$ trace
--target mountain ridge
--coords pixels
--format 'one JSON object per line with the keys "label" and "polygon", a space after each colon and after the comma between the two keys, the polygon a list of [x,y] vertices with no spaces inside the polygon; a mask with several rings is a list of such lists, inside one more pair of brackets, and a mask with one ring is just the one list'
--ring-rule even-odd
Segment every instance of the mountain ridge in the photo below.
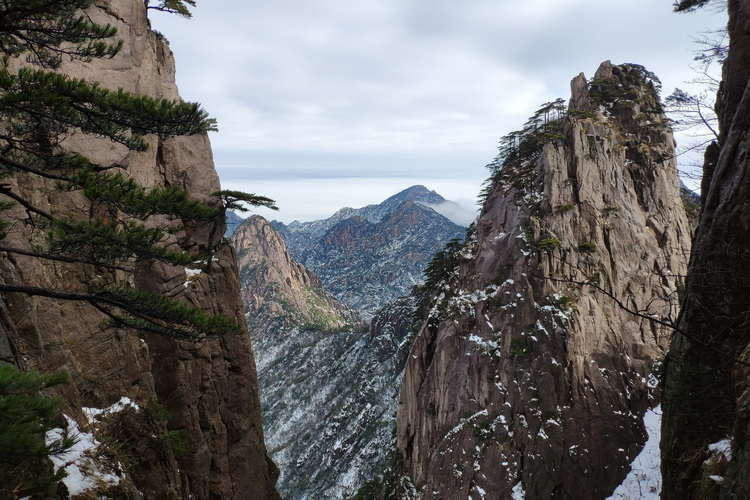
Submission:
{"label": "mountain ridge", "polygon": [[327,219],[287,225],[276,221],[270,223],[284,238],[290,253],[296,260],[319,276],[325,287],[338,299],[360,312],[364,319],[368,319],[382,306],[410,293],[412,287],[422,282],[424,268],[434,253],[450,240],[463,237],[465,228],[454,223],[430,207],[427,203],[438,204],[447,202],[443,197],[421,185],[416,185],[395,194],[379,204],[366,206],[359,209],[343,208]]}

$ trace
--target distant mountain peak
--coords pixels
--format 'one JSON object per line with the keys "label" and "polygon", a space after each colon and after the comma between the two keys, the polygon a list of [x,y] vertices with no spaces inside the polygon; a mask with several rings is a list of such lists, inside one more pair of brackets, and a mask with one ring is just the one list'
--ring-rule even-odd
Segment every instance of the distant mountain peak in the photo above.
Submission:
{"label": "distant mountain peak", "polygon": [[437,204],[445,202],[447,200],[436,192],[422,185],[414,185],[392,196],[383,202],[382,205],[391,204],[395,202],[410,201],[414,201],[432,204]]}

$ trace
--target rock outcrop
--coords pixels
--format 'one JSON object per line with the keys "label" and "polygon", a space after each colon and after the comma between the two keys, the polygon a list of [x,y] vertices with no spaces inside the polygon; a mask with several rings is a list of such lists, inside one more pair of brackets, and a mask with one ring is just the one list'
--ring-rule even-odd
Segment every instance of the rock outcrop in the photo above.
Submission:
{"label": "rock outcrop", "polygon": [[382,306],[410,293],[413,286],[422,282],[424,268],[435,252],[451,239],[463,237],[465,230],[434,210],[449,202],[438,194],[422,186],[413,186],[389,198],[382,203],[357,209],[343,208],[326,220],[302,223],[296,222],[286,225],[277,222],[273,225],[284,237],[294,258],[319,276],[326,289],[342,302],[359,311],[363,319],[369,319]]}
{"label": "rock outcrop", "polygon": [[259,216],[253,216],[240,225],[235,232],[232,242],[238,259],[243,299],[247,309],[247,321],[259,339],[266,333],[276,334],[279,329],[299,328],[325,331],[338,330],[357,323],[356,314],[326,292],[317,276],[292,259],[288,252],[283,239],[265,219]]}
{"label": "rock outcrop", "polygon": [[414,298],[403,298],[378,312],[368,330],[360,324],[356,314],[324,291],[317,276],[290,258],[280,235],[261,217],[253,216],[236,230],[233,242],[239,258],[241,282],[257,357],[265,433],[270,453],[280,468],[279,490],[286,499],[348,499],[367,480],[373,477],[386,466],[394,445],[395,415],[398,391],[410,344]]}
{"label": "rock outcrop", "polygon": [[[71,426],[91,435],[90,443],[99,442],[98,451],[84,450],[91,460],[109,463],[109,482],[100,482],[90,491],[77,491],[85,498],[102,496],[160,498],[278,498],[274,485],[277,472],[265,453],[254,359],[247,332],[216,337],[193,343],[102,327],[107,318],[85,304],[8,294],[0,310],[0,353],[5,359],[10,353],[20,366],[45,371],[66,370],[72,381],[54,392],[64,401],[63,410]],[[65,62],[61,70],[76,77],[101,82],[102,86],[162,98],[178,99],[174,61],[166,40],[151,29],[143,0],[123,0],[116,2],[100,2],[88,12],[94,21],[115,26],[125,47],[116,58],[88,63]],[[217,205],[211,194],[220,188],[207,135],[164,140],[148,136],[149,150],[138,154],[99,139],[73,135],[65,146],[104,164],[122,162],[132,176],[145,186],[180,186],[196,199]],[[230,245],[221,245],[209,272],[189,276],[184,268],[164,265],[141,266],[134,280],[143,287],[216,314],[222,314],[244,325],[235,258]],[[95,269],[81,265],[46,262],[11,254],[0,256],[0,279],[66,290],[84,290],[92,281],[101,278]],[[60,213],[88,213],[90,208],[82,196],[58,191],[52,182],[19,175],[4,180],[44,209]],[[184,250],[207,245],[224,234],[223,222],[220,227],[205,227],[193,233],[174,236]],[[9,246],[30,248],[33,238],[22,223],[15,223],[8,239]],[[21,222],[26,216],[20,209],[7,213]],[[92,470],[81,467],[84,476]],[[118,400],[133,403],[117,405]]]}
{"label": "rock outcrop", "polygon": [[729,0],[728,51],[716,107],[719,116],[720,140],[707,149],[701,189],[702,206],[687,278],[684,305],[665,367],[664,411],[662,453],[664,477],[664,498],[668,500],[750,498],[750,329],[747,322],[749,276],[747,266],[750,249],[750,221],[747,214],[750,201],[750,185],[747,181],[748,136],[750,128],[750,2],[743,0]]}
{"label": "rock outcrop", "polygon": [[639,66],[603,64],[590,82],[582,75],[572,81],[573,92],[568,111],[551,107],[538,116],[538,126],[508,140],[509,147],[488,190],[481,216],[465,245],[452,252],[449,266],[432,292],[432,301],[408,359],[397,419],[397,443],[401,470],[395,481],[402,498],[536,499],[568,498],[600,500],[612,494],[647,440],[642,417],[657,404],[659,363],[672,331],[647,318],[667,318],[676,314],[679,276],[685,273],[691,233],[680,198],[671,131],[658,105],[653,76]]}

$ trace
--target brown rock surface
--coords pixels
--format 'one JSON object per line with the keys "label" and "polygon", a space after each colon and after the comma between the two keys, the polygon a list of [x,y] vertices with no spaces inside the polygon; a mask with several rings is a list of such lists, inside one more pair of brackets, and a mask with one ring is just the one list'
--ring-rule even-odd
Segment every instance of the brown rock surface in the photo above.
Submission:
{"label": "brown rock surface", "polygon": [[671,333],[626,312],[593,288],[570,283],[594,279],[627,305],[661,315],[676,314],[677,276],[684,274],[689,248],[690,229],[680,200],[671,133],[661,114],[646,112],[655,102],[652,88],[639,79],[629,67],[603,64],[596,76],[632,92],[629,100],[601,103],[592,101],[582,77],[573,80],[572,111],[580,111],[564,119],[562,137],[543,146],[536,161],[521,165],[491,190],[472,238],[460,253],[459,264],[434,293],[433,307],[414,344],[408,360],[397,420],[398,451],[404,463],[399,481],[406,497],[435,498],[507,499],[524,489],[527,499],[569,498],[598,500],[609,496],[622,480],[645,441],[642,414],[656,402],[650,398],[655,369]]}
{"label": "brown rock surface", "polygon": [[314,328],[325,331],[340,329],[356,322],[355,314],[327,293],[316,275],[292,259],[281,236],[262,216],[252,216],[237,228],[232,240],[237,257],[242,285],[242,296],[247,309],[247,318],[254,330],[272,335],[280,328],[287,329],[291,327]]}
{"label": "brown rock surface", "polygon": [[[64,411],[86,430],[82,407],[106,408],[125,395],[144,407],[165,407],[167,416],[160,419],[148,417],[144,408],[137,429],[132,422],[110,437],[119,447],[113,456],[123,464],[135,487],[147,498],[278,498],[274,488],[276,469],[266,456],[262,430],[254,359],[247,333],[227,335],[193,344],[152,336],[139,337],[131,332],[103,328],[104,317],[85,304],[11,295],[6,297],[7,311],[1,309],[0,354],[5,358],[11,351],[21,366],[45,371],[63,369],[71,374],[71,383],[57,391],[64,401]],[[66,62],[61,70],[73,76],[101,82],[104,86],[157,97],[178,98],[173,57],[164,38],[151,30],[143,0],[123,0],[116,2],[102,2],[88,13],[96,21],[115,25],[125,47],[116,58],[85,63]],[[198,199],[213,203],[210,194],[220,189],[207,136],[183,137],[164,141],[151,137],[149,151],[135,153],[95,138],[73,136],[66,146],[101,162],[123,161],[133,177],[146,186],[180,186]],[[184,268],[161,265],[143,267],[134,278],[142,286],[218,314],[225,314],[244,326],[234,254],[229,246],[222,245],[210,273],[187,278]],[[92,279],[101,279],[91,267],[45,262],[10,254],[0,257],[0,279],[68,290],[83,289]],[[61,193],[50,183],[21,175],[9,180],[18,190],[56,213],[89,211],[84,199],[76,194]],[[192,234],[177,235],[182,248],[207,245],[211,234],[223,235],[223,227],[206,227]],[[18,223],[8,241],[11,246],[28,247],[34,236]],[[179,430],[184,441],[184,453],[176,453],[162,441],[168,430]],[[20,210],[10,214],[19,220],[25,216]],[[7,339],[12,349],[4,347]]]}

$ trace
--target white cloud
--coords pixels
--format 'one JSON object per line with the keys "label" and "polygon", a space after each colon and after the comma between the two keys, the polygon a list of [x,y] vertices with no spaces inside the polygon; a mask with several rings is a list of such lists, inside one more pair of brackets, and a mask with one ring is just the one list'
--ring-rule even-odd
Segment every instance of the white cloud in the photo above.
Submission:
{"label": "white cloud", "polygon": [[[193,21],[155,14],[154,26],[166,34],[176,55],[179,87],[186,98],[200,101],[219,121],[220,133],[211,135],[223,180],[237,183],[237,167],[225,168],[224,158],[232,158],[232,165],[244,165],[244,181],[252,179],[261,166],[254,163],[260,153],[273,153],[278,171],[343,183],[348,169],[370,179],[379,192],[391,194],[392,178],[412,175],[420,185],[450,177],[475,186],[474,197],[485,174],[477,157],[491,160],[498,137],[518,127],[540,102],[569,95],[569,79],[581,71],[591,75],[602,60],[643,63],[662,77],[666,92],[690,78],[691,38],[699,30],[717,27],[721,18],[708,12],[691,15],[673,15],[670,0],[609,0],[600,3],[577,0],[474,0],[470,2],[435,0],[356,2],[344,0],[299,0],[253,1],[227,0],[220,2],[200,2]],[[386,153],[397,155],[404,171],[395,175],[390,164],[376,165],[372,159]],[[456,156],[465,152],[467,161],[431,165],[436,155]],[[292,175],[278,181],[294,191]],[[294,213],[303,214],[302,205],[290,198]],[[329,155],[326,163],[317,162],[321,155]],[[305,166],[305,154],[315,169]],[[328,190],[346,190],[343,184]]]}

